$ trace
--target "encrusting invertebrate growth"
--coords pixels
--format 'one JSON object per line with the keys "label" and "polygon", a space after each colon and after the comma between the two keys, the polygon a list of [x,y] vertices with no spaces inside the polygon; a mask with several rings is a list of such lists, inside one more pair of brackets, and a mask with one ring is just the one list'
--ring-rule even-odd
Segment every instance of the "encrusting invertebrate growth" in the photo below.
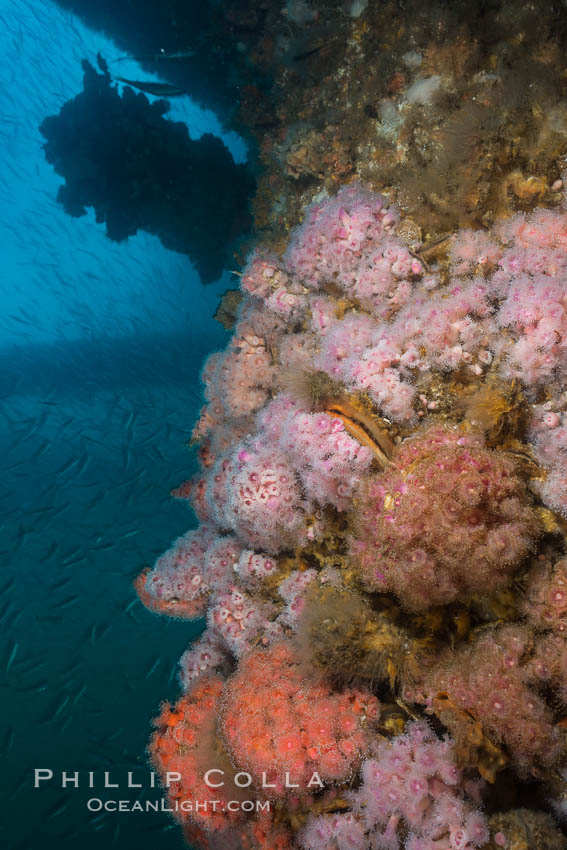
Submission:
{"label": "encrusting invertebrate growth", "polygon": [[341,587],[313,582],[306,594],[304,607],[297,630],[297,640],[302,656],[306,658],[313,674],[319,669],[320,675],[342,683],[354,681],[374,685],[382,681],[390,681],[402,667],[405,657],[412,647],[409,637],[388,615],[373,611],[366,601],[357,593]]}
{"label": "encrusting invertebrate growth", "polygon": [[355,499],[354,537],[351,543],[352,559],[361,573],[362,582],[371,590],[393,591],[404,606],[416,610],[467,598],[476,592],[491,592],[507,585],[513,572],[531,549],[538,530],[537,515],[512,461],[501,452],[486,449],[478,436],[455,429],[433,425],[403,442],[395,453],[393,471],[368,480],[359,499]]}
{"label": "encrusting invertebrate growth", "polygon": [[[208,768],[251,777],[244,798],[270,802],[270,813],[176,813],[192,840],[205,846],[317,848],[475,848],[508,845],[519,823],[511,813],[501,815],[509,833],[492,830],[485,809],[504,769],[518,802],[525,782],[540,782],[544,797],[553,773],[556,798],[566,742],[567,639],[563,620],[566,582],[560,522],[567,509],[563,423],[565,383],[563,334],[567,331],[567,214],[542,211],[510,220],[490,234],[463,232],[452,237],[445,265],[424,270],[395,234],[398,212],[355,181],[309,209],[283,257],[253,253],[241,279],[243,295],[228,352],[211,355],[203,370],[207,403],[195,428],[203,469],[175,493],[190,500],[202,524],[179,539],[136,583],[142,600],[151,610],[182,618],[207,617],[205,634],[182,656],[183,695],[175,706],[164,705],[149,752],[160,772],[176,770],[183,778],[169,791],[170,799],[213,794],[202,777]],[[491,257],[489,269],[478,267],[478,251]]]}
{"label": "encrusting invertebrate growth", "polygon": [[[163,704],[150,745],[150,758],[162,776],[174,770],[182,778],[167,791],[170,799],[239,800],[238,808],[174,812],[192,846],[226,850],[558,850],[567,846],[560,824],[567,805],[567,221],[554,132],[536,115],[545,159],[531,161],[504,143],[503,129],[520,125],[521,106],[499,118],[493,106],[512,85],[495,48],[486,71],[476,72],[476,95],[459,99],[449,83],[480,63],[476,45],[438,13],[427,50],[406,49],[387,76],[387,95],[359,113],[373,123],[389,167],[371,152],[368,130],[348,141],[337,128],[333,172],[313,154],[327,145],[327,129],[295,125],[264,154],[281,165],[287,188],[273,200],[274,220],[245,262],[239,291],[221,313],[233,334],[225,350],[210,355],[203,368],[205,404],[193,429],[201,470],[172,493],[189,502],[199,522],[136,580],[140,597],[149,610],[175,617],[206,620],[205,632],[182,654],[178,702]],[[342,57],[365,43],[374,11],[362,3],[345,8],[353,37]],[[481,144],[476,121],[481,123],[491,153],[506,150],[506,169],[462,160],[459,138],[474,158]],[[444,137],[463,186],[438,187]],[[293,31],[316,26],[301,4],[287,3],[286,16]],[[516,68],[518,44],[508,41],[502,49]],[[204,777],[211,768],[225,785],[211,788]],[[320,62],[322,52],[304,49],[302,61]],[[417,163],[422,161],[424,188],[418,199]],[[505,31],[512,11],[502,6],[500,25]],[[346,69],[343,88],[355,99]],[[454,34],[449,45],[441,42],[447,28]]]}

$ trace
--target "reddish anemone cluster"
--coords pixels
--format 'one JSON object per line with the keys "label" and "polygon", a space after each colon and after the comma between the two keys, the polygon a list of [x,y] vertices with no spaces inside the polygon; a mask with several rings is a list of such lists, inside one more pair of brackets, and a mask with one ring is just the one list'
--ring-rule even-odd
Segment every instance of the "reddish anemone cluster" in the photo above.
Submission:
{"label": "reddish anemone cluster", "polygon": [[274,785],[265,792],[276,797],[300,795],[320,790],[324,783],[345,781],[352,773],[368,746],[369,735],[378,716],[378,700],[371,694],[353,690],[334,693],[329,685],[307,682],[289,646],[281,642],[268,651],[255,650],[242,659],[238,672],[230,681],[225,692],[222,723],[223,736],[236,762],[250,772],[256,782]]}
{"label": "reddish anemone cluster", "polygon": [[[188,694],[179,699],[174,707],[164,703],[160,716],[155,720],[157,730],[152,737],[149,748],[151,760],[166,784],[169,801],[172,806],[186,800],[199,800],[206,804],[190,813],[190,820],[210,831],[223,829],[240,818],[238,813],[231,813],[225,806],[225,811],[216,810],[209,802],[220,797],[224,803],[228,802],[232,788],[225,794],[218,788],[213,789],[206,784],[204,776],[207,769],[221,769],[219,759],[215,755],[215,712],[218,707],[223,687],[223,681],[217,677],[207,677],[199,680]],[[177,812],[179,819],[188,818],[188,814]]]}
{"label": "reddish anemone cluster", "polygon": [[482,439],[459,430],[434,426],[404,443],[394,454],[392,470],[369,480],[356,512],[356,533],[351,544],[351,552],[366,586],[373,591],[393,591],[405,607],[417,610],[466,598],[476,592],[486,593],[502,587],[532,546],[537,529],[536,515],[528,500],[526,490],[510,459],[484,447]]}
{"label": "reddish anemone cluster", "polygon": [[[209,832],[224,831],[242,819],[249,803],[255,798],[286,799],[296,808],[330,784],[342,782],[352,777],[368,751],[372,733],[379,715],[379,701],[370,693],[352,689],[337,694],[327,685],[307,682],[288,643],[279,643],[267,650],[252,650],[242,658],[237,672],[226,683],[218,676],[201,675],[173,707],[165,703],[155,723],[157,730],[149,743],[151,760],[168,786],[168,797],[180,822],[193,823]],[[203,805],[198,808],[183,809],[182,802],[199,799]],[[232,809],[228,804],[236,795],[239,806]],[[220,800],[220,805],[212,806],[212,800]]]}
{"label": "reddish anemone cluster", "polygon": [[567,639],[567,558],[563,558],[551,567],[544,560],[531,572],[525,602],[525,613],[529,621],[536,629],[549,630]]}
{"label": "reddish anemone cluster", "polygon": [[[518,771],[524,774],[540,774],[541,768],[555,763],[562,749],[560,730],[555,726],[552,712],[532,686],[535,679],[532,665],[528,663],[531,635],[524,626],[509,625],[479,634],[475,641],[441,657],[433,670],[424,676],[421,693],[406,693],[411,699],[432,706],[437,696],[442,693],[460,710],[470,713],[495,740],[504,743]],[[459,728],[455,725],[451,730],[455,734]]]}

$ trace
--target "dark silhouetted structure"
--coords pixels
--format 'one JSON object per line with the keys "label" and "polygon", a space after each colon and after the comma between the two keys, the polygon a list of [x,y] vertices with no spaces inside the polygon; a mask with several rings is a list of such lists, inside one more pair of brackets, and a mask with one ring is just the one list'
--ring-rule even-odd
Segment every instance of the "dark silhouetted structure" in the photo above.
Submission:
{"label": "dark silhouetted structure", "polygon": [[247,203],[254,189],[254,181],[244,165],[237,165],[219,137],[207,134],[196,141],[192,140],[185,125],[167,120],[168,103],[161,100],[150,104],[146,96],[127,87],[121,96],[114,86],[105,61],[98,56],[99,72],[84,60],[84,91],[63,106],[58,115],[46,118],[39,129],[47,140],[44,148],[47,159],[66,182],[59,190],[58,199],[70,215],[84,215],[87,207],[94,207],[97,222],[105,222],[108,236],[118,242],[141,230],[157,235],[167,248],[189,255],[204,283],[215,281],[226,267],[234,266],[230,247],[252,227]]}
{"label": "dark silhouetted structure", "polygon": [[[242,61],[237,49],[237,39],[221,39],[226,8],[211,0],[169,0],[165,3],[161,0],[56,0],[58,5],[78,16],[90,29],[106,33],[126,55],[138,57],[146,72],[159,74],[161,78],[190,91],[193,99],[201,105],[214,110],[224,123],[228,121],[238,101],[239,87],[242,83],[236,70]],[[191,50],[194,54],[185,60],[153,62],[152,56],[158,54],[161,49],[169,53]],[[115,71],[120,74],[121,66],[117,64]]]}

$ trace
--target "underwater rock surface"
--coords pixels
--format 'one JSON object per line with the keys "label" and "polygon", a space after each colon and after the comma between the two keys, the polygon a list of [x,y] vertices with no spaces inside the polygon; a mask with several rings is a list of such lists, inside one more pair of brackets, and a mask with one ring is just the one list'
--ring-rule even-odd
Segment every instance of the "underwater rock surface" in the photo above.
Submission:
{"label": "underwater rock surface", "polygon": [[[561,108],[565,74],[553,64],[567,33],[564,17],[549,3],[539,19],[530,4],[421,4],[411,21],[403,4],[285,3],[285,42],[280,9],[267,8],[263,36],[247,59],[274,71],[276,83],[261,121],[261,102],[242,92],[241,117],[257,136],[267,172],[260,178],[254,213],[262,236],[242,272],[239,292],[223,302],[218,316],[233,332],[227,348],[208,357],[202,372],[206,403],[192,433],[202,470],[172,492],[190,503],[200,521],[135,581],[140,599],[153,612],[188,620],[206,617],[207,628],[181,657],[179,701],[163,704],[150,741],[150,759],[162,776],[179,775],[166,790],[171,805],[198,798],[204,806],[175,814],[192,846],[241,850],[454,850],[565,847],[567,724],[567,215],[564,189],[566,140]],[[532,82],[524,95],[516,90],[521,66]],[[207,784],[207,770],[225,782],[221,787]],[[374,57],[369,73],[362,81],[359,67]]]}
{"label": "underwater rock surface", "polygon": [[[565,750],[567,629],[564,542],[567,490],[565,439],[567,304],[567,213],[544,211],[513,217],[489,232],[459,231],[451,238],[444,262],[430,266],[396,235],[399,212],[355,181],[330,198],[309,206],[283,257],[256,250],[241,277],[242,298],[229,348],[208,358],[203,371],[207,402],[195,427],[203,472],[174,492],[191,502],[201,522],[137,580],[141,599],[151,610],[186,619],[207,615],[207,630],[182,658],[183,696],[175,706],[164,705],[149,749],[157,769],[182,775],[168,790],[171,802],[194,796],[217,799],[201,777],[209,769],[250,774],[248,794],[272,803],[270,815],[214,812],[179,816],[195,842],[196,828],[239,847],[370,848],[470,848],[487,846],[491,832],[485,811],[497,810],[503,780],[510,800],[521,804],[537,779],[542,799],[554,797]],[[497,835],[496,846],[507,847],[512,837]]]}

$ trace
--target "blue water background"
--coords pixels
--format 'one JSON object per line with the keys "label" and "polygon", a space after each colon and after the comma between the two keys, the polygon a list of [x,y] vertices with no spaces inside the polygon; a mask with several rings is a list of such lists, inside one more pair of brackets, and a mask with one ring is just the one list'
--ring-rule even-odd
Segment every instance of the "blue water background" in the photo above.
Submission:
{"label": "blue water background", "polygon": [[[164,850],[182,846],[180,834],[166,814],[89,815],[85,803],[90,796],[133,799],[140,793],[157,800],[158,791],[100,790],[104,770],[123,785],[128,769],[147,782],[144,747],[161,698],[176,696],[176,660],[202,624],[170,622],[147,613],[136,600],[130,583],[137,573],[196,521],[184,504],[172,501],[168,491],[193,471],[195,456],[184,446],[202,400],[198,377],[205,353],[223,346],[227,334],[212,317],[221,293],[235,281],[227,274],[217,283],[203,288],[188,259],[165,250],[157,239],[142,232],[121,245],[109,241],[91,213],[80,219],[67,217],[55,199],[61,180],[44,160],[38,125],[82,89],[81,58],[95,63],[99,50],[110,63],[123,54],[101,34],[88,32],[77,19],[46,0],[0,0],[1,85],[0,90],[0,468],[0,679],[2,714],[2,799],[7,813],[1,822],[0,845],[7,850],[98,850],[109,847]],[[204,132],[223,133],[214,115],[184,99],[175,102],[169,117],[186,122],[194,139]],[[33,769],[52,768],[57,781],[35,791]],[[149,78],[135,63],[123,62],[113,69],[127,78]],[[238,162],[245,157],[245,145],[232,133],[223,137]],[[60,772],[78,770],[82,787],[62,789]],[[85,788],[86,772],[95,771],[96,789]]]}

